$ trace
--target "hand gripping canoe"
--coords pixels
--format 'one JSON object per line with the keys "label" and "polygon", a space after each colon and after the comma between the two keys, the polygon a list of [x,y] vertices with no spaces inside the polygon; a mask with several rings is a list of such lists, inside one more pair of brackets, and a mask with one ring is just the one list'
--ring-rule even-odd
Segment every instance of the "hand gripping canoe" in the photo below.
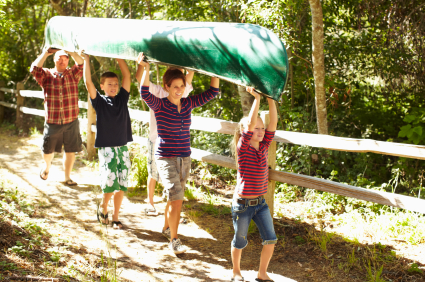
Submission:
{"label": "hand gripping canoe", "polygon": [[269,30],[258,25],[235,23],[169,21],[67,17],[57,16],[49,20],[45,32],[45,45],[70,51],[85,50],[85,53],[96,56],[135,60],[140,52],[144,52],[149,62],[186,68],[244,86],[251,86],[263,94],[278,101],[282,94],[287,81],[288,69],[288,60],[285,46],[279,38]]}

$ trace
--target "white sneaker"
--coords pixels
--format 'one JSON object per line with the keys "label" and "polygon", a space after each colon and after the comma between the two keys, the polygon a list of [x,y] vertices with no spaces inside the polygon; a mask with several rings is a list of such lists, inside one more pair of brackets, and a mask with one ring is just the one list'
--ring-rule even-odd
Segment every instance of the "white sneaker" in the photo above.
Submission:
{"label": "white sneaker", "polygon": [[187,250],[187,248],[181,243],[180,239],[178,239],[174,238],[169,244],[169,248],[176,254],[180,254],[186,252]]}
{"label": "white sneaker", "polygon": [[171,228],[167,227],[168,228],[162,231],[163,236],[167,238],[169,240],[171,240],[171,236],[170,229]]}

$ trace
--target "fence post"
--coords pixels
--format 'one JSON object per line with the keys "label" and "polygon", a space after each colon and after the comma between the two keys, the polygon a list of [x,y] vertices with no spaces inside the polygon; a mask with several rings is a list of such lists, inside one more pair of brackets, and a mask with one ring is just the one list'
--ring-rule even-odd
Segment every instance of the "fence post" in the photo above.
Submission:
{"label": "fence post", "polygon": [[[275,185],[275,181],[273,180],[269,180],[268,183],[268,188],[267,193],[265,196],[266,203],[268,204],[272,218],[273,218],[274,210],[274,205]],[[269,148],[268,155],[268,161],[269,169],[275,169],[276,167],[276,141],[273,141],[270,146]],[[269,111],[261,111],[260,115],[264,123],[266,129],[270,121]]]}
{"label": "fence post", "polygon": [[18,82],[16,88],[16,97],[17,101],[16,116],[16,126],[18,129],[22,129],[23,127],[23,119],[24,115],[21,111],[21,107],[25,106],[24,105],[24,97],[20,95],[20,90],[22,90],[24,89],[24,85],[22,82]]}
{"label": "fence post", "polygon": [[[0,106],[0,125],[3,122],[4,116],[5,107],[1,105]],[[5,93],[4,92],[0,90],[0,101],[4,101],[5,95],[4,97]],[[5,85],[4,81],[0,81],[0,88],[3,88]]]}
{"label": "fence post", "polygon": [[95,146],[94,148],[95,142],[95,132],[92,131],[91,127],[92,125],[96,125],[96,112],[93,107],[90,100],[90,96],[88,94],[88,100],[87,117],[88,121],[87,130],[87,148],[88,160],[94,160],[96,153]]}

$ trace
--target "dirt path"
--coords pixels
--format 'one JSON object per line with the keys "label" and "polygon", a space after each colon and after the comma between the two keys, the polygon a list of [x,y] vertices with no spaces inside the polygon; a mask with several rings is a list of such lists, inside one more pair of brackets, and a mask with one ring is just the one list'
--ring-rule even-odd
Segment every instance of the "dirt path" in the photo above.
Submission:
{"label": "dirt path", "polygon": [[[126,227],[125,231],[100,226],[96,219],[96,204],[100,202],[101,194],[96,192],[98,181],[97,172],[81,161],[81,157],[77,159],[72,176],[80,185],[72,187],[65,186],[62,181],[61,155],[55,158],[47,181],[40,180],[39,173],[42,162],[39,147],[40,137],[18,137],[4,130],[0,130],[0,178],[16,183],[17,189],[28,195],[30,199],[42,207],[42,213],[38,217],[45,218],[54,237],[66,242],[67,254],[62,271],[66,274],[73,265],[83,278],[92,273],[92,277],[99,277],[99,266],[103,257],[112,258],[123,281],[230,281],[231,271],[230,244],[233,235],[231,216],[228,211],[231,192],[214,184],[214,193],[221,193],[220,201],[224,201],[224,205],[208,205],[205,201],[197,200],[186,201],[184,217],[189,219],[187,224],[180,225],[179,236],[189,249],[187,253],[176,256],[168,249],[167,239],[162,236],[163,214],[165,205],[160,198],[156,198],[156,206],[160,213],[158,217],[144,216],[144,197],[124,198],[121,210],[120,219]],[[363,242],[353,242],[340,235],[320,231],[320,224],[300,220],[302,216],[307,216],[306,207],[307,203],[297,202],[277,206],[285,216],[274,221],[278,241],[269,268],[270,275],[276,282],[295,281],[318,281],[358,282],[369,280],[368,271],[389,281],[425,281],[425,243],[414,246],[405,243],[367,241]],[[262,246],[258,231],[248,234],[249,245],[243,251],[241,266],[246,281],[255,281]],[[94,281],[91,279],[77,278],[81,281]],[[378,274],[381,265],[386,267]],[[194,180],[198,175],[191,175]]]}
{"label": "dirt path", "polygon": [[[214,227],[200,226],[193,221],[179,227],[180,238],[191,249],[185,254],[176,256],[169,251],[166,238],[162,236],[161,231],[163,223],[163,210],[166,205],[158,200],[157,204],[160,213],[159,217],[147,217],[142,212],[144,205],[143,199],[131,199],[125,198],[122,206],[120,219],[127,228],[119,231],[108,228],[102,228],[96,221],[96,203],[100,198],[96,199],[96,194],[92,191],[97,184],[97,174],[77,159],[72,176],[80,184],[75,187],[68,187],[62,184],[63,171],[61,167],[61,156],[57,155],[54,159],[52,168],[47,181],[40,180],[39,171],[42,164],[39,147],[40,137],[30,137],[20,138],[1,132],[0,137],[0,162],[1,168],[8,170],[13,181],[20,184],[18,189],[36,201],[43,202],[47,205],[46,214],[48,222],[62,226],[62,238],[78,245],[88,253],[99,256],[103,253],[108,253],[118,261],[118,272],[122,272],[120,277],[133,281],[228,281],[231,273],[230,248],[230,238],[233,231],[230,219],[215,218]],[[255,270],[258,264],[244,267],[244,275],[247,281],[254,281],[256,274]],[[270,275],[276,281],[295,281],[283,276],[282,268],[275,267],[270,270],[276,272]],[[258,248],[248,247],[245,252],[245,256],[259,256]],[[111,245],[108,250],[101,231],[106,235]]]}

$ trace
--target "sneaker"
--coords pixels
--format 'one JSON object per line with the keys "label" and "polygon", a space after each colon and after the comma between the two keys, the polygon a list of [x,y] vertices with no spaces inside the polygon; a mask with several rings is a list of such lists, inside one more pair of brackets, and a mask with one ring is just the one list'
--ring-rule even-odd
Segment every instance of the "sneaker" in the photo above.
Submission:
{"label": "sneaker", "polygon": [[185,246],[181,243],[180,239],[178,239],[174,238],[169,244],[169,248],[176,254],[180,254],[186,252],[187,250]]}
{"label": "sneaker", "polygon": [[169,240],[171,240],[171,236],[170,229],[171,228],[167,227],[168,228],[162,231],[162,235],[168,239]]}

